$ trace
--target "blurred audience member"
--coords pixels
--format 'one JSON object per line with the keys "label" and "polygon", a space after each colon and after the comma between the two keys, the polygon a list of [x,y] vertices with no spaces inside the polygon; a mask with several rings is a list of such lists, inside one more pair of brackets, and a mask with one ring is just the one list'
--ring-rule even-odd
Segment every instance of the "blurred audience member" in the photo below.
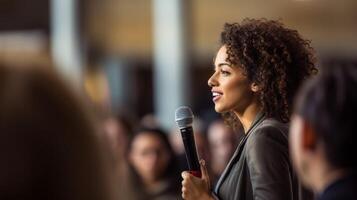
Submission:
{"label": "blurred audience member", "polygon": [[344,66],[342,67],[331,67],[324,70],[315,78],[309,81],[301,91],[298,97],[290,131],[290,143],[291,151],[294,163],[300,177],[305,184],[316,192],[319,200],[353,200],[357,199],[357,176],[356,172],[357,162],[357,158],[354,152],[357,152],[356,118],[357,108],[357,66]]}
{"label": "blurred audience member", "polygon": [[0,200],[19,200],[27,199],[46,200],[50,199],[63,200],[76,200],[80,199],[91,200],[105,200],[112,199],[111,184],[108,168],[108,160],[100,143],[94,122],[90,114],[83,104],[55,73],[50,70],[48,66],[40,67],[27,65],[20,67],[9,66],[0,63],[0,156],[1,160],[0,171]]}
{"label": "blurred audience member", "polygon": [[175,155],[167,137],[167,134],[158,129],[151,129],[147,128],[137,131],[130,140],[128,148],[128,159],[132,174],[131,183],[136,189],[132,199],[141,200],[175,200],[180,198],[180,183],[181,179],[177,167]]}
{"label": "blurred audience member", "polygon": [[113,115],[106,118],[103,123],[104,129],[110,148],[113,153],[112,157],[115,163],[125,157],[125,152],[127,148],[129,138],[133,133],[133,128],[132,124],[129,119],[128,119],[122,115]]}
{"label": "blurred audience member", "polygon": [[212,176],[212,180],[211,178],[212,183],[215,183],[227,165],[235,150],[238,143],[239,136],[229,127],[225,124],[223,120],[219,119],[220,120],[213,121],[209,126],[207,131],[210,150],[211,156],[210,155],[211,160],[210,165]]}
{"label": "blurred audience member", "polygon": [[153,129],[159,128],[160,126],[160,124],[157,118],[154,114],[147,114],[145,115],[141,118],[140,123],[141,126]]}
{"label": "blurred audience member", "polygon": [[129,138],[133,133],[133,129],[132,122],[128,118],[123,115],[110,115],[104,119],[103,125],[104,127],[104,131],[105,135],[104,136],[111,151],[110,152],[112,164],[112,168],[114,172],[113,177],[115,177],[115,183],[117,183],[116,190],[119,193],[120,197],[128,197],[132,196],[127,192],[130,191],[130,186],[127,184],[121,184],[127,182],[130,177],[128,174],[129,170],[127,160],[125,156],[129,140]]}

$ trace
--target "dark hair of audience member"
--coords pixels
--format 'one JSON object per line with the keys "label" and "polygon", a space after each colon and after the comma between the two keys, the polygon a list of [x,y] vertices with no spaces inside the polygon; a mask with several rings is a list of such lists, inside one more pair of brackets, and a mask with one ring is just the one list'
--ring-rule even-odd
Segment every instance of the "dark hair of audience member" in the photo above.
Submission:
{"label": "dark hair of audience member", "polygon": [[42,67],[32,66],[14,67],[0,63],[0,131],[1,135],[0,150],[1,159],[0,174],[0,199],[47,199],[70,200],[74,199],[97,200],[107,200],[112,198],[111,183],[107,169],[107,161],[98,137],[94,121],[87,109],[80,100],[48,66]]}
{"label": "dark hair of audience member", "polygon": [[357,163],[357,157],[352,154],[357,151],[357,147],[356,143],[357,139],[356,130],[357,96],[356,87],[357,89],[357,66],[335,66],[322,69],[317,77],[307,83],[300,92],[295,107],[295,112],[306,120],[316,131],[318,140],[322,141],[325,148],[327,158],[330,164],[335,168],[350,169],[356,169]]}

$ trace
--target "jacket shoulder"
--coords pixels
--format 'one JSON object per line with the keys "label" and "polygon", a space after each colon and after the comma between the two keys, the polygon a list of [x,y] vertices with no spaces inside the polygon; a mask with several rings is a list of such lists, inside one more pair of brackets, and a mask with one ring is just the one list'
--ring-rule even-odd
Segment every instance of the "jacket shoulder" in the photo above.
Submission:
{"label": "jacket shoulder", "polygon": [[283,123],[278,121],[274,119],[266,119],[260,123],[250,134],[249,132],[250,136],[246,139],[248,144],[256,140],[264,140],[271,139],[279,141],[282,140],[287,142],[289,129],[289,125],[287,123]]}
{"label": "jacket shoulder", "polygon": [[246,146],[246,150],[247,156],[254,157],[261,157],[258,155],[274,154],[268,156],[274,156],[278,153],[283,155],[283,157],[288,157],[288,124],[285,124],[273,119],[266,119],[260,124],[252,131],[247,139]]}

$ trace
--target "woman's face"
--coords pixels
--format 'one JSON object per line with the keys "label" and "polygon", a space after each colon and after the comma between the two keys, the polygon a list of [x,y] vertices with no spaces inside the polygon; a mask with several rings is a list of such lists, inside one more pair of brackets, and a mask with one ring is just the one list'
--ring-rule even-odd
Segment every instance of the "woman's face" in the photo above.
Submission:
{"label": "woman's face", "polygon": [[208,85],[213,89],[211,89],[216,112],[221,113],[230,111],[234,111],[239,113],[244,111],[247,106],[253,101],[253,92],[251,89],[251,85],[248,80],[246,76],[243,75],[243,71],[239,66],[234,66],[226,61],[228,56],[226,47],[222,46],[219,50],[217,54],[214,62],[215,70],[212,76],[208,79]]}
{"label": "woman's face", "polygon": [[162,176],[166,169],[169,163],[170,158],[170,154],[163,141],[157,136],[153,134],[148,133],[144,133],[139,135],[134,139],[129,155],[129,159],[131,163],[135,170],[144,181],[145,182],[150,182],[157,181]]}

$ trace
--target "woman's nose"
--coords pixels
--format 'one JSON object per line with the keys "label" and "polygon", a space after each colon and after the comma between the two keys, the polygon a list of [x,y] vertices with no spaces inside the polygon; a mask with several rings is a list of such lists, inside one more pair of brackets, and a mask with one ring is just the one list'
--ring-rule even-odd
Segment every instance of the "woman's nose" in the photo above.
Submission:
{"label": "woman's nose", "polygon": [[208,86],[211,87],[217,86],[216,73],[211,74],[213,75],[208,79]]}

